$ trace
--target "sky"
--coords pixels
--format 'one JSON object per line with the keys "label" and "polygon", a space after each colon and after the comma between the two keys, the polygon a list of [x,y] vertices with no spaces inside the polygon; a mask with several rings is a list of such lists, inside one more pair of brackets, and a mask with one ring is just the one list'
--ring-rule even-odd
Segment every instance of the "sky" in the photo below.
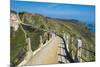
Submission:
{"label": "sky", "polygon": [[56,3],[50,3],[36,2],[29,2],[21,1],[11,0],[11,10],[14,10],[18,12],[23,12],[23,11],[27,12],[36,13],[42,14],[42,15],[54,18],[69,19],[74,19],[82,21],[82,22],[93,23],[95,22],[95,6],[91,5],[82,5],[68,4],[64,4],[58,3],[60,4]]}

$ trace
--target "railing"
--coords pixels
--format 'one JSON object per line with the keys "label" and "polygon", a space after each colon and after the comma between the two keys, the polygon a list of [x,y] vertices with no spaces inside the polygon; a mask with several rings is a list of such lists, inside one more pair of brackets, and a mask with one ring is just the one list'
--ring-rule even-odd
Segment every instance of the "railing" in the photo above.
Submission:
{"label": "railing", "polygon": [[[73,63],[73,62],[83,62],[84,61],[84,62],[93,61],[93,60],[87,60],[86,58],[83,58],[83,54],[82,54],[82,51],[80,49],[82,49],[89,52],[89,53],[93,54],[93,56],[95,56],[95,52],[91,50],[82,47],[82,41],[80,40],[81,42],[78,44],[77,45],[79,45],[78,47],[75,47],[78,50],[76,51],[78,53],[79,52],[79,55],[77,53],[76,56],[74,56],[75,58],[74,60],[73,57],[71,56],[71,53],[70,54],[66,45],[66,41],[67,41],[66,38],[63,37],[58,35],[60,37],[61,37],[64,43],[65,48],[64,49],[65,49],[67,56],[65,56],[66,57],[66,60],[69,60],[70,63]],[[69,44],[67,44],[68,46]],[[77,60],[76,60],[77,57]],[[72,50],[73,51],[73,49]],[[78,59],[78,58],[80,58]],[[79,44],[80,44],[80,45]],[[69,59],[70,58],[70,59]]]}
{"label": "railing", "polygon": [[[25,25],[31,27],[33,30],[34,28],[40,31],[48,32],[51,33],[55,34],[55,35],[60,37],[62,40],[64,44],[63,44],[65,48],[64,49],[66,53],[66,56],[63,57],[67,58],[65,59],[72,63],[72,62],[76,62],[75,61],[72,57],[69,52],[69,50],[66,45],[66,41],[64,37],[60,35],[61,34],[64,34],[62,33],[61,32],[60,34],[59,33],[52,31],[44,29],[41,29],[36,27],[32,27],[31,25],[23,23],[20,24]],[[81,48],[93,54],[94,56],[95,54],[96,53],[92,51],[82,47],[81,47],[77,49],[80,49]],[[83,57],[79,56],[77,57],[80,58],[84,61],[87,62]]]}
{"label": "railing", "polygon": [[79,47],[93,54],[94,56],[95,54],[95,52],[85,48],[81,47]]}
{"label": "railing", "polygon": [[64,38],[62,37],[64,36],[57,35],[62,39],[63,43],[65,50],[64,48],[66,55],[64,56],[67,62],[68,60],[70,63],[74,63],[75,62],[68,51],[66,44],[66,42]]}

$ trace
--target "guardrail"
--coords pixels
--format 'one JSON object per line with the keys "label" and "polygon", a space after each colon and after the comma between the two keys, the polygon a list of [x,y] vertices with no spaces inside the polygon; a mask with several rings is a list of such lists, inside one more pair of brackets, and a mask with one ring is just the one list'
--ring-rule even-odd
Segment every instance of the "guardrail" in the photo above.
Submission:
{"label": "guardrail", "polygon": [[[31,52],[32,54],[30,54],[30,52],[28,52],[29,53],[26,57],[18,66],[22,66],[25,65],[28,62],[32,56],[36,55],[38,52],[41,51],[43,48],[49,44],[54,40],[54,38],[57,37],[52,34],[52,37],[48,41],[46,41],[47,42],[37,49],[37,50],[34,51],[34,52]],[[30,57],[29,54],[31,55]],[[29,56],[29,57],[28,56]],[[28,57],[28,58],[27,58]]]}

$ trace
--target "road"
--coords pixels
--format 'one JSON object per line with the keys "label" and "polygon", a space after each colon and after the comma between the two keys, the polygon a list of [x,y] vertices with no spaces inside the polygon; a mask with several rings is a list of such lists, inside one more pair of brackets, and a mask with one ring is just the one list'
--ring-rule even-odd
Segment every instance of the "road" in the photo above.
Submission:
{"label": "road", "polygon": [[51,42],[52,43],[50,43],[44,47],[37,53],[33,56],[32,57],[25,65],[31,65],[44,64],[54,64],[58,63],[58,50],[59,46],[58,48],[59,44],[61,44],[61,38],[57,36],[53,38]]}
{"label": "road", "polygon": [[52,64],[63,63],[67,63],[67,62],[64,56],[66,55],[65,49],[62,48],[65,48],[64,45],[63,41],[60,37],[55,35],[55,33],[52,33],[52,37],[48,42],[50,43],[44,44],[46,45],[41,48],[39,48],[41,49],[34,54],[34,52],[31,53],[31,51],[27,52],[27,55],[24,61],[20,64],[17,66],[24,66],[35,65],[39,64],[37,65],[42,64]]}

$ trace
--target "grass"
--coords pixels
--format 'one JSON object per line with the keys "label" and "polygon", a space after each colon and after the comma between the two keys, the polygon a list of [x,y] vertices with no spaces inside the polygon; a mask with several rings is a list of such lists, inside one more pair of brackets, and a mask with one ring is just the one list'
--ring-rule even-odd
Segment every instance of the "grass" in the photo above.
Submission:
{"label": "grass", "polygon": [[[17,55],[18,55],[21,50],[24,49],[25,43],[25,38],[24,33],[21,29],[20,26],[18,30],[19,31],[14,32],[14,30],[13,32],[11,28],[11,63],[12,61],[15,65],[19,63],[16,63],[16,59],[15,61]],[[21,61],[20,60],[20,62],[21,62]]]}
{"label": "grass", "polygon": [[[23,27],[23,28],[27,34],[31,39],[31,43],[32,49],[33,51],[37,49],[38,47],[39,49],[40,40],[40,36],[44,37],[43,38],[43,42],[47,39],[49,38],[44,34],[48,32],[46,32],[39,30],[36,29],[42,29],[54,31],[58,33],[59,35],[63,36],[63,34],[61,33],[65,32],[66,34],[67,36],[67,34],[70,35],[71,39],[70,37],[69,44],[70,44],[69,47],[70,51],[74,51],[72,52],[74,53],[70,52],[71,56],[73,54],[75,57],[77,50],[77,44],[76,40],[77,38],[81,38],[84,44],[83,47],[90,50],[95,52],[95,38],[94,33],[91,33],[87,28],[84,23],[83,25],[81,22],[81,21],[74,20],[70,20],[66,19],[68,20],[57,19],[45,17],[41,15],[37,14],[35,14],[24,12],[20,12],[19,15],[20,20],[21,18],[22,23],[28,24],[32,26],[30,27],[26,27],[28,26]],[[12,28],[11,31],[11,63],[15,65],[17,65],[22,61],[17,60],[20,59],[16,57],[19,53],[21,49],[26,49],[25,36],[25,35],[21,28],[19,26],[19,29],[17,31],[13,32]],[[84,50],[82,56],[84,57],[82,58],[88,59],[90,61],[95,60],[95,56],[92,54],[87,52],[87,54],[84,53],[85,52]],[[74,38],[74,40],[72,43],[71,38]]]}

